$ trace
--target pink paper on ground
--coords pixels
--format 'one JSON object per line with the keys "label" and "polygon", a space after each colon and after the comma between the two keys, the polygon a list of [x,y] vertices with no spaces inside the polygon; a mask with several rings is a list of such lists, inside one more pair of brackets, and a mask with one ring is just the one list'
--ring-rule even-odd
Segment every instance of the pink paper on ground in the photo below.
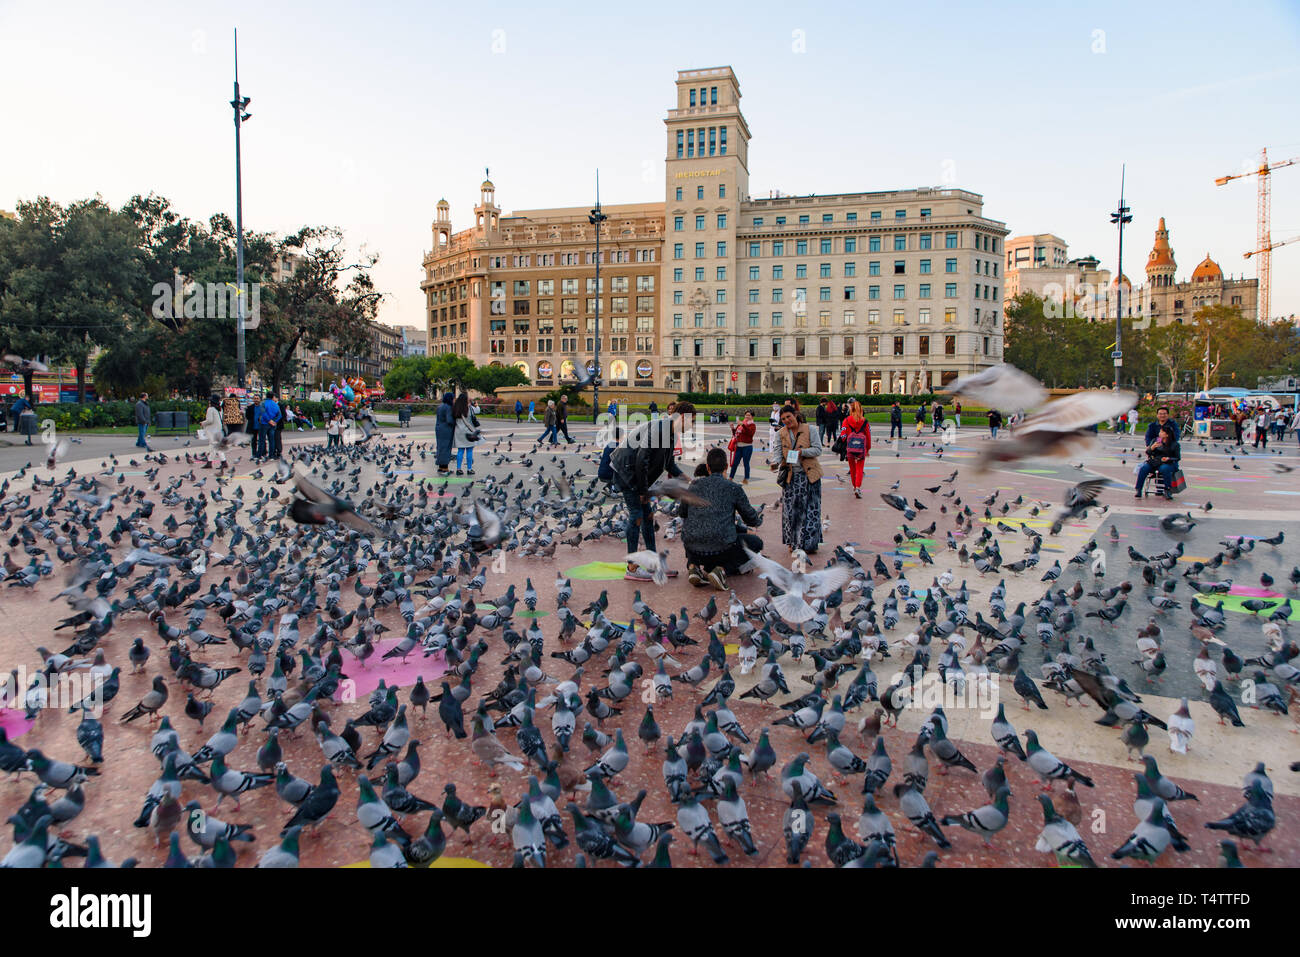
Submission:
{"label": "pink paper on ground", "polygon": [[0,709],[0,725],[5,731],[7,738],[11,741],[25,734],[33,727],[35,722],[26,718],[24,709],[5,707]]}
{"label": "pink paper on ground", "polygon": [[1229,594],[1241,596],[1261,598],[1284,598],[1282,594],[1271,590],[1259,587],[1243,586],[1234,585],[1229,589]]}
{"label": "pink paper on ground", "polygon": [[[390,686],[402,687],[413,686],[417,677],[423,676],[425,684],[436,694],[438,686],[433,683],[448,672],[444,653],[440,651],[426,658],[423,649],[417,646],[408,657],[405,665],[399,657],[383,662],[382,655],[398,645],[401,638],[382,640],[376,646],[375,651],[363,665],[344,651],[343,672],[353,683],[350,689],[358,700],[377,688],[381,678]],[[340,701],[345,690],[342,681],[334,699]]]}

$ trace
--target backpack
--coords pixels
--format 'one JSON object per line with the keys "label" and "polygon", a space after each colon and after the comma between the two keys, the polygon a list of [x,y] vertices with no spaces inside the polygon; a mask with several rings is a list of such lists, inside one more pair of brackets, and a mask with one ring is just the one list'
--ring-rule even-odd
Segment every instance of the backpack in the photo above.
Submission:
{"label": "backpack", "polygon": [[866,443],[865,436],[859,432],[850,432],[847,437],[846,444],[846,454],[852,456],[865,456],[866,450]]}

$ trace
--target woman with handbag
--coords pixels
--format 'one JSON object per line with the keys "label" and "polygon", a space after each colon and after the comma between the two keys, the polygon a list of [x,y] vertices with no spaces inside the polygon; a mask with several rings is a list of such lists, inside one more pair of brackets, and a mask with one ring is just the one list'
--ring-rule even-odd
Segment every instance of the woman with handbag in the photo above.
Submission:
{"label": "woman with handbag", "polygon": [[738,466],[743,462],[744,468],[744,477],[741,484],[747,485],[750,477],[750,466],[756,429],[752,411],[747,410],[744,414],[742,422],[732,424],[732,439],[727,447],[732,457],[729,478],[734,480]]}
{"label": "woman with handbag", "polygon": [[869,453],[871,445],[871,438],[869,426],[862,412],[861,405],[856,399],[849,403],[849,414],[845,421],[840,434],[844,449],[843,455],[848,464],[855,497],[860,499],[865,459]]}
{"label": "woman with handbag", "polygon": [[453,453],[455,440],[456,418],[453,409],[453,394],[449,391],[444,393],[436,415],[435,430],[437,475],[446,476],[450,474],[449,466]]}
{"label": "woman with handbag", "polygon": [[781,411],[782,425],[771,461],[772,468],[778,470],[778,482],[782,488],[782,541],[793,550],[800,549],[810,555],[816,552],[822,536],[821,499],[822,470],[818,460],[822,450],[807,423],[799,421],[795,408],[787,404]]}
{"label": "woman with handbag", "polygon": [[461,391],[453,406],[453,414],[455,418],[455,431],[456,475],[474,475],[473,462],[474,446],[481,441],[482,436],[477,417],[480,408],[475,404],[471,405],[467,392]]}

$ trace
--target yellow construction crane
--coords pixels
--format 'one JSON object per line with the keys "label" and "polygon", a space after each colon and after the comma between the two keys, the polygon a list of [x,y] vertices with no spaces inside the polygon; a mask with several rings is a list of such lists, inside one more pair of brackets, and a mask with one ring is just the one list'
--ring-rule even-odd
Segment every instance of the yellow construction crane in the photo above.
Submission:
{"label": "yellow construction crane", "polygon": [[1273,244],[1270,237],[1271,175],[1274,170],[1300,163],[1300,156],[1269,164],[1266,148],[1261,150],[1260,164],[1256,170],[1216,178],[1216,185],[1222,186],[1233,180],[1251,176],[1258,176],[1257,202],[1257,235],[1256,250],[1246,254],[1246,258],[1259,254],[1258,272],[1259,292],[1258,318],[1266,322],[1270,317],[1271,265],[1271,250],[1282,243]]}

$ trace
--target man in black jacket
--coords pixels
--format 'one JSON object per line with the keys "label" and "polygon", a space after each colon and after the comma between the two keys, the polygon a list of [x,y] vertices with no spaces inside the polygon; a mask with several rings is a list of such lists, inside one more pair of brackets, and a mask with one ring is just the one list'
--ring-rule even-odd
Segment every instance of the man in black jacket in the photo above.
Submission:
{"label": "man in black jacket", "polygon": [[[623,494],[628,509],[627,538],[629,556],[638,551],[638,542],[643,540],[647,550],[656,552],[653,514],[650,502],[649,488],[665,471],[674,478],[684,474],[674,461],[675,448],[680,437],[694,430],[695,408],[690,402],[679,402],[674,407],[672,414],[643,424],[630,431],[611,455],[610,464],[614,472],[614,483]],[[638,565],[628,562],[628,575],[638,575]]]}
{"label": "man in black jacket", "polygon": [[727,467],[727,455],[722,449],[710,449],[706,457],[708,475],[693,482],[690,491],[709,502],[709,507],[689,507],[684,501],[679,507],[679,514],[683,519],[682,538],[688,566],[688,577],[692,584],[698,586],[710,581],[719,591],[727,588],[726,576],[751,570],[744,548],[756,553],[762,552],[762,541],[758,536],[738,531],[735,520],[737,514],[747,526],[761,525],[762,517],[752,506],[742,488],[723,474]]}
{"label": "man in black jacket", "polygon": [[1171,501],[1173,497],[1171,490],[1175,474],[1179,467],[1181,455],[1176,426],[1171,422],[1166,421],[1159,429],[1156,441],[1147,446],[1148,460],[1138,470],[1135,492],[1135,498],[1142,498],[1143,487],[1150,473],[1158,470],[1164,481],[1164,498]]}
{"label": "man in black jacket", "polygon": [[903,435],[903,429],[902,425],[903,419],[901,407],[898,401],[894,401],[890,409],[890,421],[891,429],[889,437],[892,440],[896,434],[901,439]]}

